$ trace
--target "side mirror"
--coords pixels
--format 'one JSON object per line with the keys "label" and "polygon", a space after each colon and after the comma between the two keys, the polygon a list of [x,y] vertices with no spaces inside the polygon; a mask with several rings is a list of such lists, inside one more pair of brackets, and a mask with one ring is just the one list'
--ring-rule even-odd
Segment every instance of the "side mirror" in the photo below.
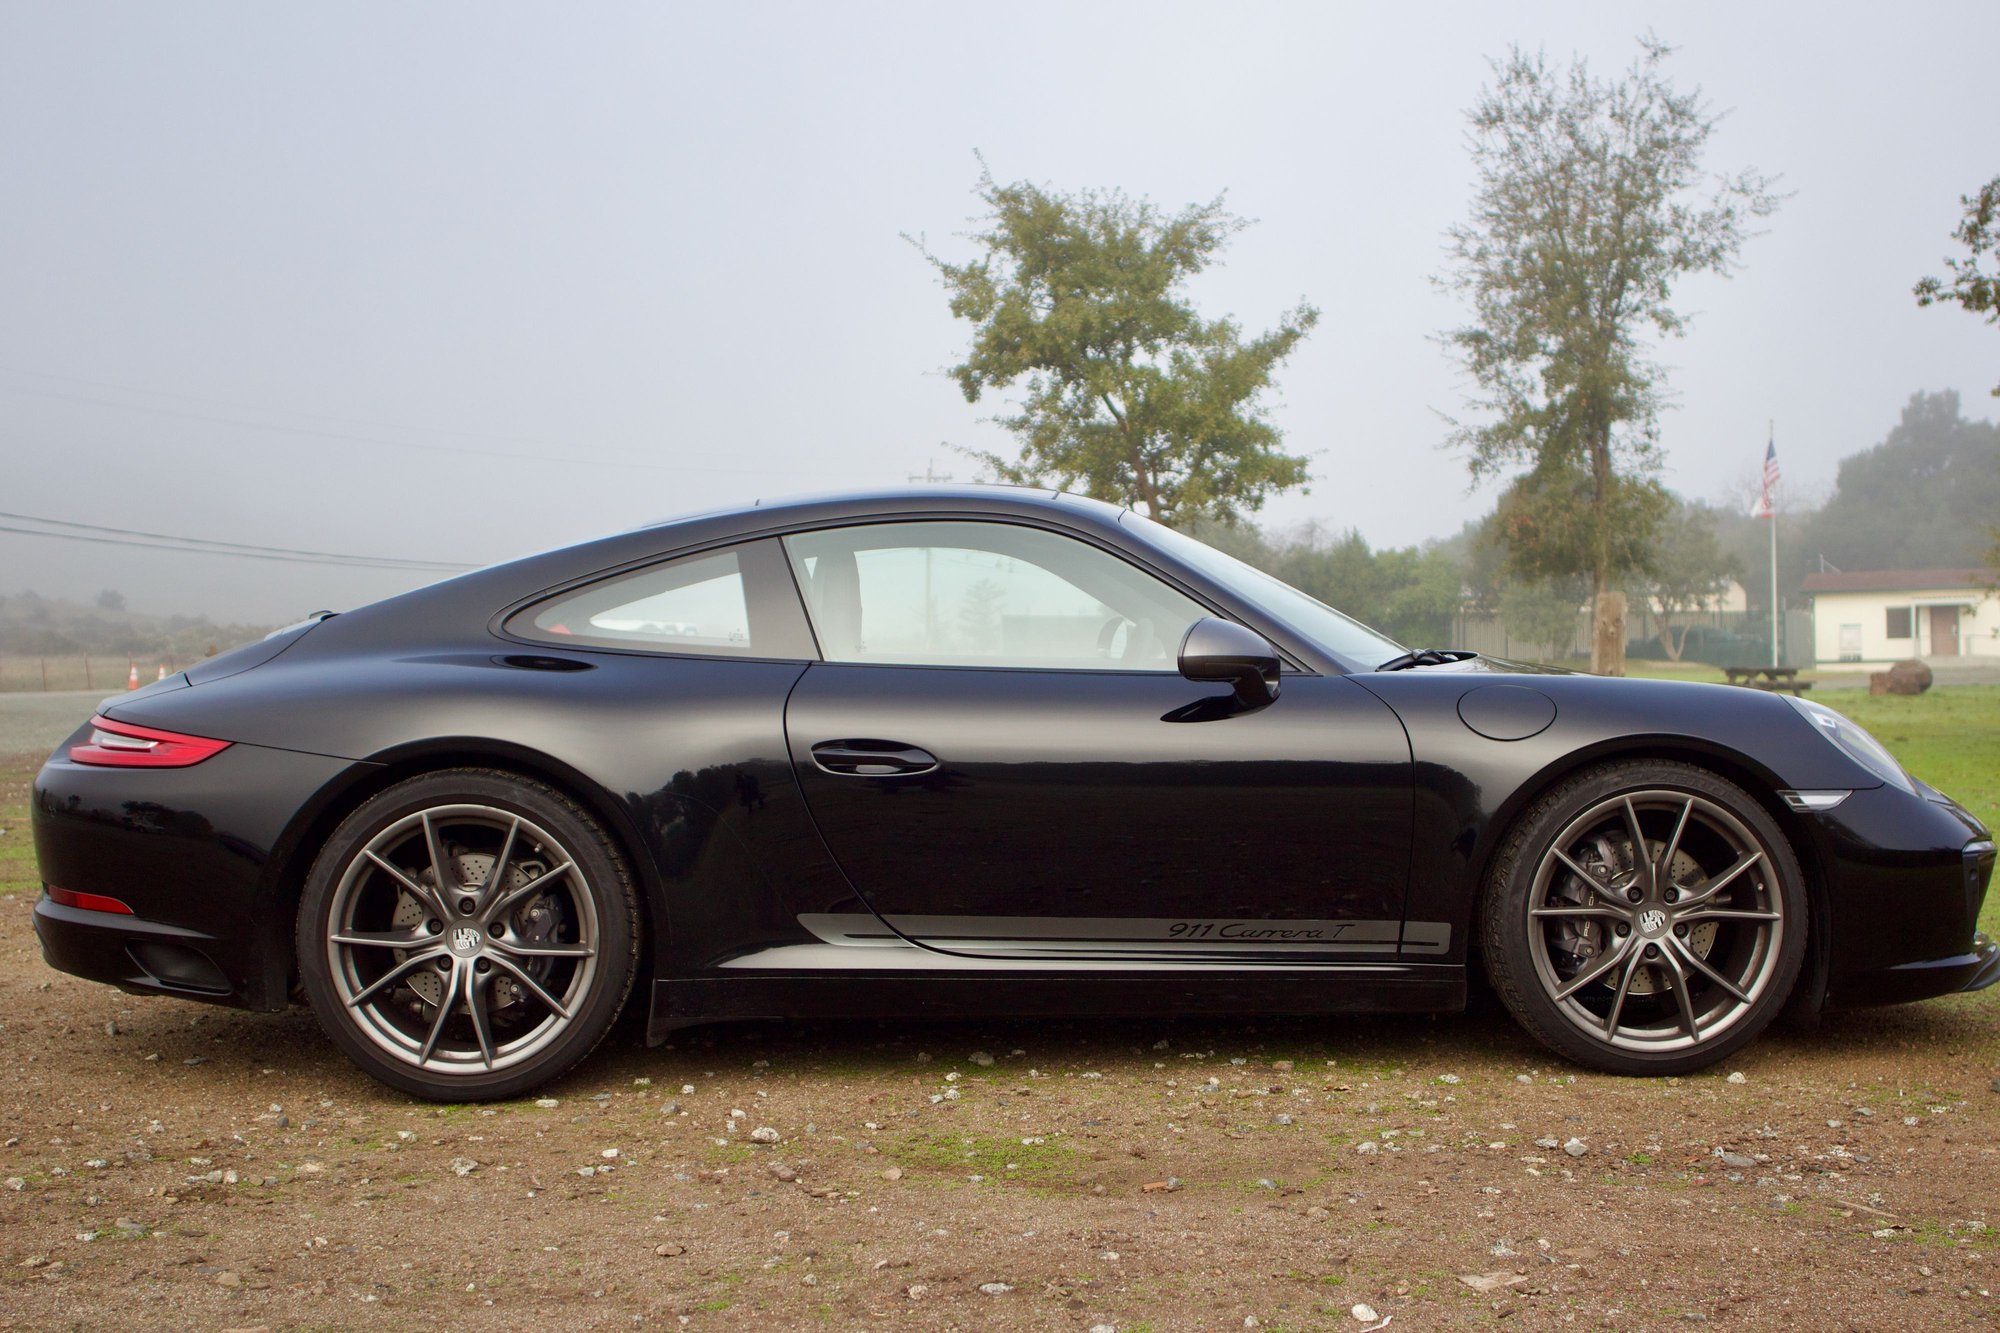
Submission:
{"label": "side mirror", "polygon": [[1273,702],[1279,693],[1281,661],[1274,647],[1258,633],[1234,623],[1213,618],[1198,619],[1189,629],[1180,648],[1178,663],[1180,674],[1191,681],[1231,683],[1238,701],[1248,708],[1261,708]]}

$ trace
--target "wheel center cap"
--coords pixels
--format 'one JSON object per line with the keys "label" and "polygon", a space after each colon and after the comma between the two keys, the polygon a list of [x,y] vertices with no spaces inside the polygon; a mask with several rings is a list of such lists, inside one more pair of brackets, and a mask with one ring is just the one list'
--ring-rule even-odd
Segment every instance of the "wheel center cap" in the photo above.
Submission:
{"label": "wheel center cap", "polygon": [[479,953],[483,942],[482,932],[475,925],[463,924],[452,929],[449,936],[449,946],[453,953],[462,957],[469,957]]}
{"label": "wheel center cap", "polygon": [[1668,923],[1668,914],[1662,909],[1656,907],[1648,909],[1640,914],[1638,920],[1638,928],[1641,935],[1649,939],[1657,938],[1665,933]]}

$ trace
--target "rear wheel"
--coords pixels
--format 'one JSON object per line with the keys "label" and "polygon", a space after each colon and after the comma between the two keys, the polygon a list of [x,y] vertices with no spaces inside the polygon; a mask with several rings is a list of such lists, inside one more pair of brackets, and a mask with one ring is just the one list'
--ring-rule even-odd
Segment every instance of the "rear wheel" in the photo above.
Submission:
{"label": "rear wheel", "polygon": [[296,927],[301,977],[313,1010],[330,1037],[366,1072],[405,1091],[436,1100],[478,1100],[512,1096],[560,1075],[591,1051],[615,1022],[636,973],[637,911],[629,875],[606,834],[579,806],[544,784],[495,770],[448,770],[407,780],[373,797],[341,824],[317,858],[304,889]]}
{"label": "rear wheel", "polygon": [[1769,814],[1737,786],[1705,770],[1673,761],[1617,763],[1583,773],[1536,803],[1510,833],[1489,875],[1480,920],[1488,971],[1503,1002],[1533,1036],[1578,1063],[1623,1074],[1672,1074],[1704,1067],[1745,1046],[1781,1011],[1801,968],[1807,919],[1803,883],[1794,853]]}

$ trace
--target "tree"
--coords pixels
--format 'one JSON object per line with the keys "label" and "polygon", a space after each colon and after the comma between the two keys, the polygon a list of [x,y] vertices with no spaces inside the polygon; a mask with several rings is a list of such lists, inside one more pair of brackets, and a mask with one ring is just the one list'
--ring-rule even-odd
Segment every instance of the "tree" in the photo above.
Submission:
{"label": "tree", "polygon": [[1548,580],[1518,579],[1506,584],[1500,589],[1498,607],[1510,639],[1541,650],[1537,660],[1557,661],[1570,656],[1574,648],[1578,611],[1589,591],[1585,580],[1572,575]]}
{"label": "tree", "polygon": [[2000,510],[2000,423],[1965,418],[1956,391],[1914,393],[1883,442],[1840,461],[1835,490],[1824,507],[1809,521],[1800,555],[1815,569],[1819,557],[1844,570],[1962,567],[1981,561],[1986,545],[1983,536]]}
{"label": "tree", "polygon": [[1505,535],[1511,572],[1531,578],[1574,572],[1591,576],[1592,670],[1622,675],[1624,649],[1622,576],[1638,567],[1665,506],[1657,434],[1664,370],[1648,358],[1645,338],[1684,335],[1688,319],[1670,304],[1675,280],[1698,272],[1731,273],[1750,219],[1770,215],[1778,203],[1769,180],[1751,171],[1710,181],[1702,169],[1703,152],[1718,122],[1696,92],[1680,92],[1664,76],[1668,47],[1648,38],[1635,65],[1615,83],[1594,79],[1580,60],[1564,72],[1516,48],[1494,66],[1495,80],[1472,108],[1470,145],[1478,183],[1472,219],[1447,233],[1451,266],[1441,285],[1470,298],[1475,322],[1442,337],[1476,382],[1479,424],[1451,423],[1475,481],[1526,464],[1515,483]]}
{"label": "tree", "polygon": [[[1913,289],[1919,306],[1926,307],[1934,303],[1956,303],[1968,313],[1985,314],[1989,323],[2000,324],[2000,271],[1989,273],[1981,268],[1983,257],[2000,262],[2000,176],[1996,176],[1975,194],[1960,197],[1966,214],[1952,236],[1967,247],[1968,257],[1963,260],[1947,257],[1943,261],[1950,276],[1949,283],[1936,277],[1925,277]],[[2000,397],[2000,385],[1991,392]]]}
{"label": "tree", "polygon": [[1720,547],[1712,514],[1704,507],[1674,498],[1661,524],[1644,573],[1644,591],[1660,621],[1660,642],[1670,661],[1680,661],[1693,621],[1675,627],[1674,619],[1701,610],[1742,574],[1742,567],[1735,557],[1725,554]]}
{"label": "tree", "polygon": [[940,274],[954,316],[973,324],[973,341],[963,361],[949,370],[969,402],[1019,383],[1026,391],[1017,413],[997,418],[1021,441],[1017,459],[975,452],[1003,481],[1077,488],[1101,500],[1140,505],[1167,524],[1201,515],[1231,516],[1260,507],[1267,494],[1304,484],[1308,460],[1281,452],[1281,432],[1266,418],[1261,399],[1276,369],[1318,319],[1315,308],[1302,303],[1270,331],[1246,341],[1234,321],[1202,319],[1185,296],[1185,283],[1214,263],[1229,238],[1247,224],[1224,211],[1222,198],[1166,216],[1150,202],[1113,191],[1057,194],[1026,182],[998,185],[983,164],[976,194],[987,209],[985,229],[971,236],[983,253],[969,262],[953,265],[911,240]]}

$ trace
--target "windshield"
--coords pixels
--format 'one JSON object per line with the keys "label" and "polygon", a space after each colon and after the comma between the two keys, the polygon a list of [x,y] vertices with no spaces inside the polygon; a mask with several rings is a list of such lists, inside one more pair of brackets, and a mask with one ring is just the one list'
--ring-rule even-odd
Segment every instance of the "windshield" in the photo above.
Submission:
{"label": "windshield", "polygon": [[1332,656],[1370,669],[1405,652],[1403,646],[1265,572],[1128,509],[1121,520],[1143,534],[1146,540],[1212,579],[1243,600],[1268,611]]}

